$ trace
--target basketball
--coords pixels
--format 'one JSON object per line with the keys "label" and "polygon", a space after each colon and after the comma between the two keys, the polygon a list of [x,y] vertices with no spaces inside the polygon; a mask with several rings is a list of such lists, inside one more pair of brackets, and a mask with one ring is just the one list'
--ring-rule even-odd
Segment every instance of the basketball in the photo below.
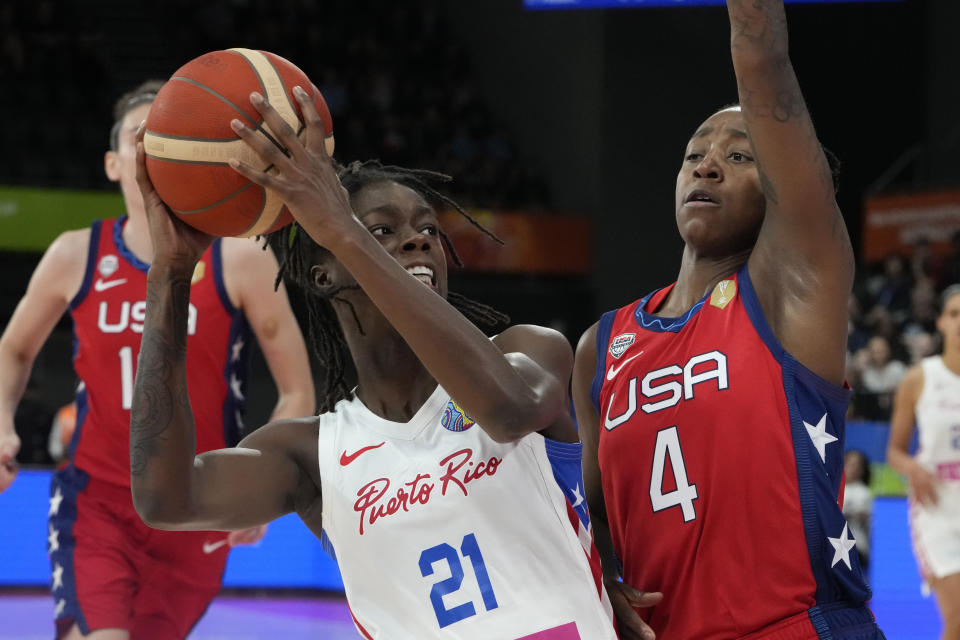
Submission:
{"label": "basketball", "polygon": [[247,237],[271,232],[291,222],[292,216],[278,196],[251,182],[230,168],[228,160],[234,157],[255,168],[273,172],[231,129],[230,120],[236,118],[279,146],[276,137],[250,102],[250,93],[258,90],[300,136],[304,136],[304,127],[292,90],[297,84],[310,94],[323,121],[326,134],[325,147],[330,155],[334,149],[333,125],[329,110],[319,91],[302,71],[286,59],[268,52],[237,48],[203,54],[178,69],[158,93],[147,118],[144,139],[147,171],[160,197],[179,218],[197,229],[214,235]]}

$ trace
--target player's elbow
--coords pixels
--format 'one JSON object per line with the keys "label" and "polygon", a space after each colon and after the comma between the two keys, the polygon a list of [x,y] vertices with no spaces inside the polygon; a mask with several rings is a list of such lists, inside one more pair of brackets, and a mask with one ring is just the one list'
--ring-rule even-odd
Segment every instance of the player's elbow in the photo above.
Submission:
{"label": "player's elbow", "polygon": [[164,530],[184,530],[189,520],[186,516],[185,510],[174,508],[171,502],[154,492],[139,490],[134,487],[132,493],[134,507],[142,522],[150,528]]}

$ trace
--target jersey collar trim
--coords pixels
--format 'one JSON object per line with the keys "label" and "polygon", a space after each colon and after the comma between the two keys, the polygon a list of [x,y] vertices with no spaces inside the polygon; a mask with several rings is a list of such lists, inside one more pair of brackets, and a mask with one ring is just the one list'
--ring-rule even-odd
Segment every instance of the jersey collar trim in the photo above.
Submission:
{"label": "jersey collar trim", "polygon": [[133,266],[144,273],[148,273],[150,265],[137,258],[124,243],[122,234],[123,228],[127,220],[126,215],[115,220],[113,231],[113,239],[119,254]]}
{"label": "jersey collar trim", "polygon": [[648,313],[645,309],[651,298],[664,289],[659,289],[648,294],[638,302],[634,314],[635,321],[641,328],[656,332],[670,332],[677,333],[681,331],[688,321],[700,311],[711,293],[706,294],[685,313],[678,317],[673,318],[663,317]]}
{"label": "jersey collar trim", "polygon": [[348,401],[342,401],[343,407],[338,404],[337,411],[343,411],[344,415],[352,414],[351,419],[357,423],[387,437],[405,440],[413,440],[426,428],[432,424],[439,423],[440,415],[449,399],[449,394],[438,384],[436,388],[410,420],[404,423],[389,421],[376,414],[366,407],[358,397]]}

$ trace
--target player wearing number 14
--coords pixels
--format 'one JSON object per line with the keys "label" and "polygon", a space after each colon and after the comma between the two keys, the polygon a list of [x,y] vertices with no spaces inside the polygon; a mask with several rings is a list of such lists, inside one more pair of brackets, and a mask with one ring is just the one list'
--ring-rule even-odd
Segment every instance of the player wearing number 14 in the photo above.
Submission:
{"label": "player wearing number 14", "polygon": [[[0,451],[11,440],[13,412],[35,356],[62,314],[69,310],[74,325],[74,367],[80,382],[77,392],[77,426],[69,449],[70,464],[53,475],[46,542],[51,562],[51,584],[58,637],[71,639],[92,634],[101,640],[141,639],[185,637],[219,590],[230,546],[264,535],[261,528],[234,535],[212,532],[162,532],[150,530],[136,516],[131,499],[128,428],[138,359],[146,315],[147,273],[152,256],[144,205],[135,181],[134,140],[138,124],[146,117],[161,82],[150,81],[119,99],[105,164],[108,177],[121,185],[127,216],[94,222],[90,228],[64,232],[49,248],[34,273],[28,289],[0,339]],[[257,336],[278,387],[277,416],[298,415],[313,410],[314,398],[305,346],[283,289],[275,293],[271,273],[277,266],[272,253],[262,251],[251,239],[219,239],[196,265],[188,307],[187,348],[191,365],[189,380],[197,424],[196,451],[204,451],[234,444],[240,437],[250,350]],[[0,463],[0,491],[7,486]]]}

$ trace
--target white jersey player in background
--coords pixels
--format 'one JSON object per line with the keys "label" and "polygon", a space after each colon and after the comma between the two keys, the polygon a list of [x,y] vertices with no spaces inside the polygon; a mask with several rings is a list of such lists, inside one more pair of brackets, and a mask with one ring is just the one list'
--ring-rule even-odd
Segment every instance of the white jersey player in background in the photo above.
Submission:
{"label": "white jersey player in background", "polygon": [[[141,167],[140,180],[150,220],[156,256],[149,275],[148,306],[131,422],[132,487],[138,512],[151,526],[173,529],[234,529],[268,521],[295,510],[338,560],[354,619],[364,638],[544,640],[613,640],[612,612],[602,586],[583,495],[578,436],[567,407],[572,351],[563,335],[537,326],[512,326],[490,340],[468,319],[497,318],[492,310],[449,293],[442,235],[431,200],[445,200],[425,183],[439,175],[357,162],[338,174],[324,148],[323,125],[303,91],[294,91],[308,127],[304,142],[257,93],[251,100],[290,157],[236,120],[232,124],[242,139],[280,172],[272,177],[232,161],[238,172],[281,195],[300,226],[273,236],[287,272],[310,296],[313,339],[327,368],[319,418],[275,422],[253,433],[236,448],[195,456],[189,444],[193,431],[181,344],[186,321],[185,302],[194,262],[213,239],[183,225],[166,211]],[[352,359],[357,371],[355,388],[344,380],[344,362]]]}
{"label": "white jersey player in background", "polygon": [[[910,370],[901,384],[895,398],[887,455],[890,466],[907,477],[910,487],[910,522],[916,558],[924,579],[934,591],[944,624],[943,639],[960,640],[960,283],[945,289],[941,299],[942,307],[937,326],[943,337],[943,354],[926,358]],[[919,447],[914,457],[908,453],[915,423],[919,433]]]}

